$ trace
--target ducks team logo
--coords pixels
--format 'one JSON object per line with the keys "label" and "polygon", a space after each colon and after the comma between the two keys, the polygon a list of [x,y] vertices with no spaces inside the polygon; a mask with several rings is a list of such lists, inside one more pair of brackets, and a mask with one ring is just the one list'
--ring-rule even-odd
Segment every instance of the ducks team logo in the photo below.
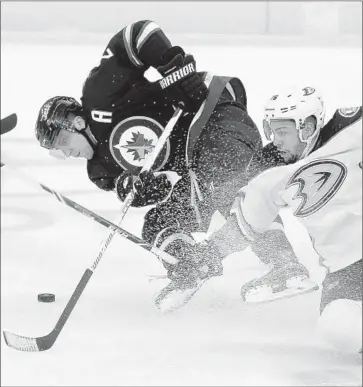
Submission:
{"label": "ducks team logo", "polygon": [[[148,117],[140,116],[136,116],[125,119],[115,126],[111,134],[109,144],[111,154],[116,162],[125,170],[136,173],[140,171],[148,154],[152,152],[158,140],[164,129],[158,122]],[[164,166],[168,159],[170,154],[170,144],[169,139],[154,164],[153,171],[158,171]]]}
{"label": "ducks team logo", "polygon": [[310,215],[322,208],[338,191],[345,179],[347,174],[347,169],[345,165],[335,160],[317,160],[309,163],[298,169],[289,180],[286,186],[286,189],[295,185],[299,187],[293,198],[294,199],[300,199],[301,203],[300,204],[294,213],[295,216],[300,217],[305,217]]}
{"label": "ducks team logo", "polygon": [[311,87],[306,87],[302,89],[303,91],[303,95],[306,96],[313,94],[315,91],[315,89]]}

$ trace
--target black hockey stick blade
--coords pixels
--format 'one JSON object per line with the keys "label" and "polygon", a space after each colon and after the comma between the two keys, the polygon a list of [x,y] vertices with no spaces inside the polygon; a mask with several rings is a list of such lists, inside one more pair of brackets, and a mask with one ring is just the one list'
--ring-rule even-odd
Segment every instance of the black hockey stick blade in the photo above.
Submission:
{"label": "black hockey stick blade", "polygon": [[2,119],[1,120],[1,135],[7,133],[16,127],[17,123],[17,115],[14,113]]}
{"label": "black hockey stick blade", "polygon": [[53,330],[48,335],[40,337],[29,337],[23,336],[7,331],[3,331],[5,342],[8,346],[18,351],[35,352],[45,351],[51,348],[54,344],[57,338],[72,312],[94,271],[87,269],[84,273],[82,277],[68,302],[56,324]]}

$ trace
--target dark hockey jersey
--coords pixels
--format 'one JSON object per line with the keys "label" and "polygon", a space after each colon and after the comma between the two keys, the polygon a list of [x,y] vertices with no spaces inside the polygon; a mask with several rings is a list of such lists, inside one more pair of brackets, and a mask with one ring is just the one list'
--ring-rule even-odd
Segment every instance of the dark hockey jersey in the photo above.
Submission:
{"label": "dark hockey jersey", "polygon": [[[333,116],[321,130],[315,144],[309,153],[310,154],[323,146],[338,133],[351,125],[361,118],[362,118],[362,107],[351,107],[347,108],[342,108],[336,110]],[[287,164],[279,153],[277,147],[271,142],[266,145],[261,152],[256,153],[251,162],[248,170],[249,178],[253,178],[265,170],[277,166],[287,165]]]}
{"label": "dark hockey jersey", "polygon": [[[145,78],[144,73],[150,66],[156,68],[161,65],[161,54],[172,46],[162,29],[151,21],[139,21],[126,27],[115,35],[108,44],[102,56],[100,64],[91,71],[84,84],[81,102],[89,115],[88,119],[91,130],[98,142],[94,156],[87,164],[89,178],[102,189],[109,190],[114,189],[114,180],[125,170],[137,174],[141,169],[147,154],[151,152],[160,135],[182,97],[175,87],[161,88],[160,82],[151,82]],[[181,174],[187,169],[186,156],[187,141],[190,141],[190,128],[197,112],[184,112],[154,166],[153,171],[174,171]],[[216,111],[227,103],[235,104],[242,109],[246,109],[247,100],[245,91],[241,81],[236,78],[230,78],[221,92],[218,100]],[[213,87],[213,78],[209,73],[201,72],[202,76],[207,87]],[[202,114],[198,110],[197,115]]]}

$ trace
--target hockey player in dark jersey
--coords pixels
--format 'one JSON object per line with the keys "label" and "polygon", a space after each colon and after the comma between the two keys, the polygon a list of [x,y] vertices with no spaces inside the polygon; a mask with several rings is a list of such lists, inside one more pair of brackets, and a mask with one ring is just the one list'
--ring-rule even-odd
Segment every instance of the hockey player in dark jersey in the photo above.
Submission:
{"label": "hockey player in dark jersey", "polygon": [[[99,65],[92,69],[83,86],[81,105],[71,97],[54,97],[44,103],[40,110],[36,126],[36,135],[41,146],[62,152],[67,156],[88,158],[87,169],[89,178],[100,188],[107,191],[114,190],[122,202],[132,188],[135,196],[132,206],[137,207],[156,205],[147,212],[142,233],[143,239],[182,259],[184,251],[195,243],[190,234],[195,231],[206,231],[213,213],[217,210],[226,217],[238,189],[247,183],[246,169],[254,153],[262,149],[262,142],[258,129],[248,114],[246,92],[239,78],[214,76],[206,72],[196,72],[196,64],[192,55],[187,55],[179,46],[172,46],[165,34],[153,21],[139,21],[124,28],[111,39],[104,52]],[[154,166],[152,172],[142,176],[137,176],[148,153],[152,152],[156,142],[179,102],[183,102],[185,106],[184,112]],[[165,264],[170,279],[177,280],[190,263],[186,261],[176,267]],[[222,273],[221,260],[215,259],[206,263],[205,277]],[[156,68],[161,78],[151,83],[144,74],[151,67]],[[176,172],[180,178],[172,188],[167,171]],[[294,254],[285,238],[279,249]]]}

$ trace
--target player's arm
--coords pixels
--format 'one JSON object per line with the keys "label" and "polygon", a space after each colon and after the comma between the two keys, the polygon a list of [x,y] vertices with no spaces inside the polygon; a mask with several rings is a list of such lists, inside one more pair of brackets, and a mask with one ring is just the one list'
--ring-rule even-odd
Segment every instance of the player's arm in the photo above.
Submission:
{"label": "player's arm", "polygon": [[[161,29],[153,21],[138,21],[127,26],[112,37],[103,53],[99,66],[92,69],[83,85],[81,101],[84,108],[90,111],[90,124],[93,132],[97,135],[113,128],[116,123],[114,119],[114,112],[120,109],[129,109],[131,99],[133,103],[144,103],[143,99],[147,98],[149,84],[143,75],[150,66],[158,66],[161,62],[162,53],[170,48],[171,44]],[[128,95],[127,99],[123,98]]]}
{"label": "player's arm", "polygon": [[104,61],[110,60],[115,57],[119,65],[123,66],[123,73],[126,66],[130,71],[127,77],[132,78],[143,77],[144,72],[151,66],[157,69],[164,78],[157,83],[156,87],[162,90],[167,88],[175,90],[175,98],[184,102],[186,110],[193,111],[197,111],[201,104],[205,99],[208,93],[207,88],[202,78],[196,71],[196,64],[193,56],[185,53],[181,47],[177,46],[173,46],[165,34],[157,24],[151,21],[146,20],[130,24],[123,29],[112,38],[107,47],[102,58],[101,65],[106,64]]}
{"label": "player's arm", "polygon": [[320,135],[320,140],[317,145],[316,148],[320,147],[330,140],[334,136],[346,128],[350,126],[360,119],[362,119],[362,105],[357,107],[341,108],[336,110],[333,116],[323,128]]}
{"label": "player's arm", "polygon": [[247,111],[247,96],[245,88],[242,82],[239,78],[234,77],[228,82],[222,94],[222,97],[227,94],[228,99],[234,101],[239,104],[243,106],[244,110]]}
{"label": "player's arm", "polygon": [[91,160],[88,164],[88,175],[91,181],[99,188],[105,191],[111,191],[115,192],[120,201],[124,201],[128,193],[133,189],[134,195],[134,200],[132,204],[133,207],[142,207],[156,204],[166,199],[170,193],[172,188],[172,184],[165,173],[155,174],[151,172],[139,176],[127,171],[120,172],[120,169],[112,165],[114,164],[103,165],[102,160],[95,161]]}
{"label": "player's arm", "polygon": [[111,191],[115,189],[115,182],[122,170],[111,163],[104,164],[107,162],[101,158],[94,158],[89,160],[87,164],[87,171],[89,179],[99,188],[106,191]]}
{"label": "player's arm", "polygon": [[284,187],[284,181],[281,177],[282,170],[289,167],[277,167],[262,173],[254,179],[245,187],[241,189],[237,196],[233,205],[229,216],[225,225],[210,237],[217,245],[222,255],[225,256],[244,249],[257,239],[264,232],[270,229],[283,229],[281,220],[278,215],[281,208],[283,208],[286,204],[281,197],[282,188]]}
{"label": "player's arm", "polygon": [[143,20],[130,24],[113,36],[105,50],[102,59],[106,61],[114,56],[121,65],[133,68],[135,70],[139,70],[143,72],[150,66],[157,67],[162,64],[161,61],[162,54],[171,47],[171,43],[165,34],[155,22],[147,20]]}

